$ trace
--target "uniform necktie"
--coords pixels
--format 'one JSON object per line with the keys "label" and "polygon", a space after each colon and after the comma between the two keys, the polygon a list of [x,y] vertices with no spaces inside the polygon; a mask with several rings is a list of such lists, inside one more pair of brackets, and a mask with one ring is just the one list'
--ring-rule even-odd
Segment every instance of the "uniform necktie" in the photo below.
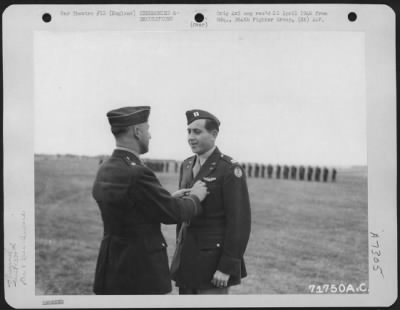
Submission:
{"label": "uniform necktie", "polygon": [[196,160],[196,161],[192,169],[193,175],[193,177],[194,179],[200,170],[201,166],[199,157],[197,155]]}

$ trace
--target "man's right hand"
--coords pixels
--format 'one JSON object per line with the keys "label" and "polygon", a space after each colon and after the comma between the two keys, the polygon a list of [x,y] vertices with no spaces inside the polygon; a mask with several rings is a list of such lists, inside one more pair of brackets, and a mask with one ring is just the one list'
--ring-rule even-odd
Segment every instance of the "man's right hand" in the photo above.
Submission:
{"label": "man's right hand", "polygon": [[185,189],[187,188],[178,190],[175,192],[171,194],[174,198],[181,198],[189,194],[190,194],[190,189]]}
{"label": "man's right hand", "polygon": [[190,194],[194,195],[198,197],[200,201],[203,201],[207,195],[208,193],[207,188],[205,183],[201,181],[197,181],[193,186],[191,189]]}

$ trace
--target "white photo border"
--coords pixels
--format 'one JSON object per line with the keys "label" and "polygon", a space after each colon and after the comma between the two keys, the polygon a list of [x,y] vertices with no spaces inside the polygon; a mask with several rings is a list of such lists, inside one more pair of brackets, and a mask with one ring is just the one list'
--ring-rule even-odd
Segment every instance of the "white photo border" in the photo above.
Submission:
{"label": "white photo border", "polygon": [[[88,16],[62,19],[49,25],[42,21],[42,15],[47,12],[56,16],[62,10],[71,10],[78,5],[12,5],[3,12],[3,57],[4,103],[3,125],[4,139],[4,270],[6,275],[14,269],[19,268],[20,276],[15,286],[5,275],[4,283],[6,301],[13,307],[45,308],[50,307],[69,308],[178,307],[256,307],[355,306],[390,306],[397,298],[397,205],[396,186],[397,178],[396,139],[396,109],[395,14],[390,7],[383,5],[334,5],[300,4],[296,5],[255,4],[251,5],[79,5],[80,10],[94,11],[114,9],[119,10],[172,10],[178,12],[172,22],[141,23],[137,20],[105,17],[101,20]],[[206,296],[106,296],[39,296],[35,295],[34,160],[34,100],[33,43],[35,31],[93,31],[100,30],[117,31],[130,30],[134,26],[137,30],[148,31],[164,30],[189,31],[211,31],[215,28],[233,32],[238,29],[257,30],[351,31],[364,32],[366,45],[367,125],[368,189],[369,272],[369,293],[358,295],[252,295]],[[320,9],[329,13],[323,24],[270,24],[242,24],[224,25],[215,23],[216,10],[229,7],[241,10],[262,8],[275,9]],[[198,11],[206,12],[208,19],[207,29],[196,29],[191,24],[193,13]],[[360,17],[357,23],[350,24],[347,19],[347,13],[355,11]],[[377,240],[382,254],[378,260],[372,252],[376,248]],[[18,267],[14,265],[15,252],[19,255]],[[384,270],[385,277],[381,277],[380,268]]]}

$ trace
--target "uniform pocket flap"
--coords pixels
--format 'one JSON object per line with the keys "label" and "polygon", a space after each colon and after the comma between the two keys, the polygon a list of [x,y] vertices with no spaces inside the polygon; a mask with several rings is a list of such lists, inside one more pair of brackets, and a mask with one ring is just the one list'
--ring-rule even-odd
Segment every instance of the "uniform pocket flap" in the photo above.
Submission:
{"label": "uniform pocket flap", "polygon": [[202,237],[198,239],[198,243],[199,249],[215,249],[222,248],[223,242],[222,243],[222,238],[209,237],[203,238],[205,237]]}
{"label": "uniform pocket flap", "polygon": [[163,237],[151,237],[149,238],[145,238],[144,241],[145,247],[148,252],[158,251],[166,248],[167,247],[167,243],[165,241]]}

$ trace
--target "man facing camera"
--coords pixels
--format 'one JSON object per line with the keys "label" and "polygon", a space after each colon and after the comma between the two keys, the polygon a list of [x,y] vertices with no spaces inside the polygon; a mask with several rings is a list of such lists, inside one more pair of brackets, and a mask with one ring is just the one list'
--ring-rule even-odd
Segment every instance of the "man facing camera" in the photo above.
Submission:
{"label": "man facing camera", "polygon": [[176,192],[173,196],[163,188],[154,173],[141,162],[140,155],[148,151],[150,137],[148,119],[151,107],[143,106],[138,107],[126,107],[111,111],[107,115],[116,143],[116,148],[111,157],[100,166],[93,187],[93,195],[100,209],[104,227],[104,234],[101,244],[95,273],[94,292],[98,294],[163,294],[171,291],[171,280],[166,249],[167,245],[160,229],[160,223],[174,224],[189,220],[202,212],[201,202],[207,194],[207,190],[204,184],[200,182],[195,184],[187,193],[183,190]]}
{"label": "man facing camera", "polygon": [[178,231],[177,248],[171,266],[171,272],[181,294],[228,294],[230,286],[239,284],[242,278],[247,275],[243,256],[249,239],[251,222],[250,205],[245,173],[237,162],[228,156],[221,153],[215,144],[219,131],[220,122],[215,116],[208,112],[201,110],[191,110],[186,112],[188,136],[188,142],[195,156],[190,157],[182,163],[179,181],[179,187],[183,189],[192,187],[196,182],[201,180],[207,184],[209,194],[202,204],[204,209],[201,215],[177,227]]}

